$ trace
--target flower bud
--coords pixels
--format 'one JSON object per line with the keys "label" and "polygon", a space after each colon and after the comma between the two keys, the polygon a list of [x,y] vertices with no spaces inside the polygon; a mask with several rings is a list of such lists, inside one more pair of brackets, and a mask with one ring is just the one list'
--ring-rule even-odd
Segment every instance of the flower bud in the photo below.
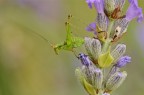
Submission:
{"label": "flower bud", "polygon": [[109,18],[116,19],[124,18],[125,16],[126,15],[122,16],[121,15],[121,11],[125,2],[125,0],[104,0],[105,2],[105,13]]}
{"label": "flower bud", "polygon": [[114,61],[115,63],[122,55],[123,57],[124,52],[125,54],[126,49],[126,45],[122,44],[118,44],[115,49],[111,52],[112,57],[113,55]]}
{"label": "flower bud", "polygon": [[110,14],[114,11],[115,7],[115,0],[104,0],[104,5],[105,3],[104,7],[108,15],[109,14]]}
{"label": "flower bud", "polygon": [[92,44],[91,42],[92,50],[92,54],[94,58],[94,60],[97,60],[98,57],[101,53],[101,44],[99,40],[97,39],[92,39]]}
{"label": "flower bud", "polygon": [[109,92],[116,89],[122,84],[125,79],[127,75],[128,74],[124,71],[122,72],[117,72],[110,77],[107,81],[105,85],[106,92]]}
{"label": "flower bud", "polygon": [[108,79],[111,78],[109,77],[116,73],[120,71],[120,68],[116,67],[117,66],[112,66],[111,70],[110,71],[106,77],[105,79],[106,79],[104,82],[105,84],[107,80]]}
{"label": "flower bud", "polygon": [[115,22],[113,28],[113,33],[112,31],[111,36],[113,40],[113,42],[114,42],[121,38],[122,37],[124,33],[126,33],[129,22],[129,21],[124,18],[122,19],[120,19]]}
{"label": "flower bud", "polygon": [[83,74],[85,78],[89,84],[92,84],[93,76],[94,67],[92,65],[88,67],[87,66],[83,66],[82,71]]}
{"label": "flower bud", "polygon": [[94,39],[93,37],[93,39],[86,37],[85,38],[85,47],[87,52],[89,56],[95,65],[96,63],[97,65],[97,61],[98,57],[101,53],[101,44],[99,40],[98,39]]}
{"label": "flower bud", "polygon": [[85,37],[85,47],[87,52],[90,57],[92,57],[92,53],[91,55],[92,51],[92,46],[91,48],[92,39],[88,37]]}
{"label": "flower bud", "polygon": [[108,20],[105,14],[103,13],[98,13],[97,19],[96,20],[96,24],[98,29],[97,30],[98,33],[102,31],[106,31],[105,32],[107,31],[107,26]]}
{"label": "flower bud", "polygon": [[121,69],[115,66],[113,66],[110,71],[109,73],[109,77],[117,72],[121,71],[119,70]]}
{"label": "flower bud", "polygon": [[121,7],[120,8],[121,11],[125,3],[125,0],[115,0],[115,8]]}
{"label": "flower bud", "polygon": [[101,70],[102,69],[97,68],[94,70],[93,77],[93,86],[97,89],[101,89],[102,87],[103,78],[103,74]]}
{"label": "flower bud", "polygon": [[76,74],[79,80],[83,86],[86,91],[91,95],[96,95],[96,92],[94,88],[86,79],[81,69],[77,68],[75,71]]}
{"label": "flower bud", "polygon": [[120,68],[125,66],[127,64],[131,62],[131,57],[127,56],[124,56],[120,58],[117,62],[117,64],[115,64],[115,66]]}

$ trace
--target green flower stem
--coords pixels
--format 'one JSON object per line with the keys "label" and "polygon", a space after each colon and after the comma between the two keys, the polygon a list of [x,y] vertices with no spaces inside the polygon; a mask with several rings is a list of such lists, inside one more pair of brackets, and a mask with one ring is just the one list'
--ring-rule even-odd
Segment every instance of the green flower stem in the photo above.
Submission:
{"label": "green flower stem", "polygon": [[103,45],[102,49],[102,53],[105,53],[108,49],[110,45],[111,40],[110,39],[106,39],[106,40]]}
{"label": "green flower stem", "polygon": [[112,30],[112,28],[114,24],[114,20],[109,20],[109,24],[107,33],[107,37],[108,39]]}
{"label": "green flower stem", "polygon": [[109,23],[107,34],[107,38],[104,43],[102,49],[102,51],[103,53],[107,51],[110,45],[111,40],[110,37],[110,33],[111,33],[114,22],[113,20],[110,20]]}

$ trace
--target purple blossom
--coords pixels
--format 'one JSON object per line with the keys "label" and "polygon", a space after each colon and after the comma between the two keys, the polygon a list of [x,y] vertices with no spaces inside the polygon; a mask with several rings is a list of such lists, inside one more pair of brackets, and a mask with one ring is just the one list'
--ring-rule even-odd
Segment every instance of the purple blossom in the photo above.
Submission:
{"label": "purple blossom", "polygon": [[90,23],[86,28],[86,30],[90,32],[94,32],[95,35],[96,33],[96,23],[94,22],[92,23]]}
{"label": "purple blossom", "polygon": [[88,56],[82,53],[80,53],[78,57],[80,59],[82,64],[86,66],[90,66],[91,64],[91,62]]}
{"label": "purple blossom", "polygon": [[115,66],[120,68],[123,67],[127,64],[131,62],[131,57],[127,56],[124,56],[120,58]]}
{"label": "purple blossom", "polygon": [[89,8],[92,8],[92,4],[93,4],[95,0],[86,0],[87,4],[88,4]]}
{"label": "purple blossom", "polygon": [[104,4],[103,0],[95,0],[94,5],[95,7],[99,14],[100,13],[104,13]]}
{"label": "purple blossom", "polygon": [[143,16],[142,12],[142,8],[138,7],[138,3],[137,0],[129,0],[130,4],[130,5],[127,11],[126,15],[126,19],[129,21],[130,21],[135,18],[138,17],[137,20],[139,22],[140,22],[144,19]]}
{"label": "purple blossom", "polygon": [[[142,22],[140,21],[144,20],[144,18],[142,12],[142,8],[140,8],[140,14],[137,19],[138,22]],[[129,0],[129,2],[134,2],[138,8],[138,4],[137,0]]]}
{"label": "purple blossom", "polygon": [[104,4],[103,0],[86,0],[87,4],[88,4],[89,8],[92,8],[92,4],[94,4],[95,7],[99,14],[100,13],[104,13]]}

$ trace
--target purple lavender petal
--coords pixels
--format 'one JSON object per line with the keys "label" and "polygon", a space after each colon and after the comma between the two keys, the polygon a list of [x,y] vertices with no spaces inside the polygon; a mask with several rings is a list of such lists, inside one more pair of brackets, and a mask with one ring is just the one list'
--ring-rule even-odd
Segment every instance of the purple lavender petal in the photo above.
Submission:
{"label": "purple lavender petal", "polygon": [[103,0],[95,0],[94,3],[94,5],[96,9],[98,12],[99,13],[104,13],[104,4]]}
{"label": "purple lavender petal", "polygon": [[80,59],[82,64],[88,67],[89,66],[91,65],[91,62],[88,56],[82,53],[80,53],[78,58]]}
{"label": "purple lavender petal", "polygon": [[92,3],[89,2],[88,4],[89,8],[93,9],[92,8]]}
{"label": "purple lavender petal", "polygon": [[86,28],[87,31],[96,31],[96,23],[94,22],[92,23],[90,23]]}
{"label": "purple lavender petal", "polygon": [[138,17],[137,21],[140,22],[144,19],[143,18],[142,10],[139,6],[138,8],[138,4],[137,0],[129,0],[130,4],[130,5],[127,11],[126,15],[126,19],[129,21],[130,21],[135,18]]}
{"label": "purple lavender petal", "polygon": [[138,17],[137,19],[137,23],[138,21],[139,23],[143,21],[144,19],[142,12],[142,8],[140,8],[141,10],[140,9],[141,13]]}
{"label": "purple lavender petal", "polygon": [[138,5],[138,4],[137,0],[129,0],[129,3],[133,3],[132,2],[136,4],[137,7]]}
{"label": "purple lavender petal", "polygon": [[92,8],[92,4],[93,4],[95,0],[86,0],[87,5],[88,3],[89,8]]}
{"label": "purple lavender petal", "polygon": [[87,4],[88,4],[89,8],[93,8],[92,7],[93,2],[96,9],[98,12],[99,13],[103,13],[104,11],[104,1],[102,0],[86,0]]}
{"label": "purple lavender petal", "polygon": [[[139,23],[144,20],[144,18],[142,12],[142,8],[140,8],[140,11],[141,15],[140,13],[137,19],[137,23],[138,21]],[[129,0],[130,3],[133,3],[131,2],[135,3],[138,8],[138,4],[137,0]]]}
{"label": "purple lavender petal", "polygon": [[131,57],[127,56],[124,56],[120,58],[115,66],[120,68],[123,67],[127,64],[131,62]]}

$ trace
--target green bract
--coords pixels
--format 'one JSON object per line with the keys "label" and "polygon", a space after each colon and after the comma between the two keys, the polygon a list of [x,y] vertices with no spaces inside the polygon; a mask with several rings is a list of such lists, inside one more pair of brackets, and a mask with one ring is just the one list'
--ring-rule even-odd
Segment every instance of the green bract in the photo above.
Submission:
{"label": "green bract", "polygon": [[111,65],[114,60],[114,59],[110,53],[110,50],[105,53],[100,55],[98,59],[98,63],[101,68],[109,67]]}

